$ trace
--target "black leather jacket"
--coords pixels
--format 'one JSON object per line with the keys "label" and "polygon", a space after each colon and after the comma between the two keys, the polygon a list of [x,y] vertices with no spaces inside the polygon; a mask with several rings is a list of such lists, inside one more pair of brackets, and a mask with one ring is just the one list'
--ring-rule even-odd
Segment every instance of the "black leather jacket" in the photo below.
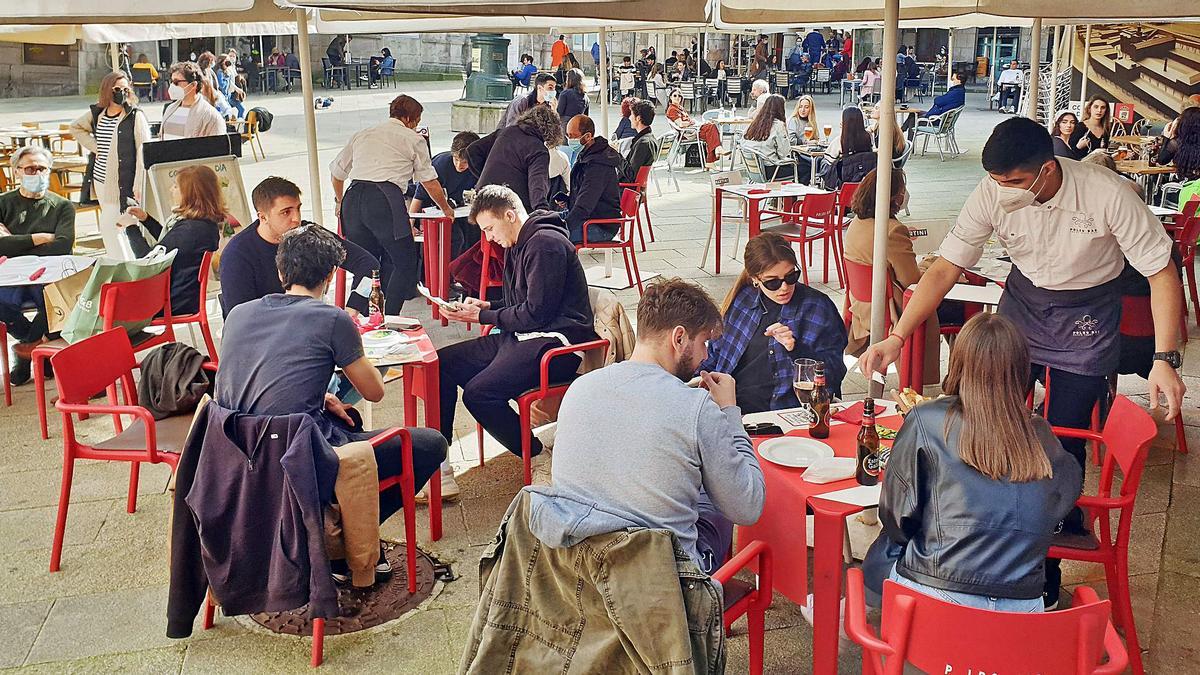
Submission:
{"label": "black leather jacket", "polygon": [[990,479],[963,462],[958,453],[959,422],[946,433],[946,418],[958,397],[948,397],[921,405],[910,412],[895,441],[888,463],[880,500],[879,515],[885,534],[906,549],[897,563],[897,573],[914,581],[948,591],[1015,599],[1040,598],[1044,582],[1044,561],[1055,527],[1071,510],[1082,489],[1082,470],[1076,460],[1066,453],[1044,419],[1034,418],[1036,430],[1052,466],[1053,478],[1021,483]]}

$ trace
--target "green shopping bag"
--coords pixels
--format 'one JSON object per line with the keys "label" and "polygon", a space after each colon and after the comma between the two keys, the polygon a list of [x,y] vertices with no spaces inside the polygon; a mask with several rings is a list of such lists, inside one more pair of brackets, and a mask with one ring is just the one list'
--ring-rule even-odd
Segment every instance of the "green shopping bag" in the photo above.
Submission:
{"label": "green shopping bag", "polygon": [[[104,320],[99,316],[101,287],[106,283],[115,282],[136,281],[152,277],[169,269],[175,256],[176,250],[168,252],[161,246],[153,249],[143,258],[130,261],[115,261],[103,259],[93,266],[91,275],[83,289],[74,308],[68,316],[61,331],[62,338],[72,344],[102,332]],[[119,322],[131,336],[151,323],[147,320],[138,322]]]}

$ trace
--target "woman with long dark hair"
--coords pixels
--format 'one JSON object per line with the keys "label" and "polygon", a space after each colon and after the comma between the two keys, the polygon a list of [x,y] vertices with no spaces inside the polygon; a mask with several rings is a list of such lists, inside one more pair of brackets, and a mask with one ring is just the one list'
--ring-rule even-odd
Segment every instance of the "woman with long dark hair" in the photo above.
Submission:
{"label": "woman with long dark hair", "polygon": [[1078,124],[1072,140],[1071,146],[1084,156],[1096,150],[1107,149],[1109,144],[1111,121],[1110,103],[1102,96],[1093,96],[1083,109],[1083,116],[1080,124]]}
{"label": "woman with long dark hair", "polygon": [[754,118],[746,130],[741,145],[741,149],[755,152],[762,159],[764,176],[769,180],[790,179],[794,178],[795,164],[791,162],[791,141],[788,132],[784,101],[782,96],[775,94],[761,96]]}
{"label": "woman with long dark hair", "polygon": [[587,116],[589,108],[589,103],[584,82],[585,80],[583,72],[576,68],[567,72],[564,87],[558,99],[557,110],[564,132],[567,124],[574,116],[582,114]]}
{"label": "woman with long dark hair", "polygon": [[1076,160],[1081,159],[1083,155],[1075,147],[1071,140],[1078,126],[1078,117],[1073,113],[1069,111],[1060,114],[1056,120],[1051,133],[1055,156]]}
{"label": "woman with long dark hair", "polygon": [[1074,507],[1082,487],[1082,469],[1063,448],[1046,421],[1026,407],[1030,362],[1027,339],[1010,320],[999,314],[982,313],[967,322],[957,338],[943,385],[946,397],[916,406],[909,414],[894,443],[883,480],[878,513],[884,532],[872,551],[889,542],[901,549],[889,576],[895,582],[952,603],[999,611],[1042,612],[1046,557],[1056,526]]}
{"label": "woman with long dark hair", "polygon": [[709,346],[709,355],[699,370],[732,374],[735,380],[737,401],[743,413],[796,407],[800,404],[792,388],[794,377],[793,360],[800,358],[810,358],[824,363],[828,387],[838,396],[846,371],[843,358],[846,341],[846,330],[837,308],[828,296],[801,283],[799,264],[790,242],[779,233],[766,233],[747,241],[743,270],[723,303],[724,331]]}
{"label": "woman with long dark hair", "polygon": [[[717,162],[718,152],[722,149],[720,132],[716,124],[709,122],[699,125],[697,132],[699,137],[705,146],[705,164],[711,164]],[[683,97],[677,88],[670,91],[668,106],[666,112],[667,118],[680,128],[684,130],[698,125],[683,108]]]}
{"label": "woman with long dark hair", "polygon": [[829,157],[834,158],[862,152],[869,152],[873,150],[873,141],[866,129],[862,111],[853,105],[843,109],[841,117],[841,123],[838,135],[831,140],[827,153]]}
{"label": "woman with long dark hair", "polygon": [[133,256],[116,223],[124,209],[142,198],[144,169],[142,155],[142,145],[152,139],[145,113],[137,106],[138,100],[125,73],[115,71],[105,76],[100,84],[97,103],[71,124],[70,131],[79,144],[91,152],[84,180],[92,199],[99,202],[101,210],[100,231],[108,257],[124,260]]}

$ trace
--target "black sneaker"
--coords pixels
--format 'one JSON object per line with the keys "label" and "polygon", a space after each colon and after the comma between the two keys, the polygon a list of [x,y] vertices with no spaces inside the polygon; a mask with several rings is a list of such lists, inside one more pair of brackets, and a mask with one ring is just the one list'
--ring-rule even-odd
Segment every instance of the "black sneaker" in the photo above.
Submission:
{"label": "black sneaker", "polygon": [[1048,611],[1056,610],[1060,600],[1061,580],[1061,574],[1060,561],[1056,560],[1046,560],[1045,573],[1046,578],[1043,591],[1043,598],[1044,608]]}
{"label": "black sneaker", "polygon": [[339,560],[330,560],[331,575],[336,584],[343,585],[349,583],[351,578],[351,574],[346,561],[343,559]]}
{"label": "black sneaker", "polygon": [[393,573],[393,569],[386,556],[386,550],[381,543],[379,557],[375,569],[376,583],[389,579]]}
{"label": "black sneaker", "polygon": [[16,357],[14,365],[9,374],[10,383],[14,386],[19,386],[28,383],[32,378],[31,366],[32,364],[31,360]]}

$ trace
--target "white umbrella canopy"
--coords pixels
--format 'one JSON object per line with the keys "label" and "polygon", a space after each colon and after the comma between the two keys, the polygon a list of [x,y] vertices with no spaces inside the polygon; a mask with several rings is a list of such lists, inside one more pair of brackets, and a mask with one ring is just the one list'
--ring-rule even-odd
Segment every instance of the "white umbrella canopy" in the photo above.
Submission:
{"label": "white umbrella canopy", "polygon": [[[417,15],[377,12],[319,9],[310,23],[319,34],[385,34],[450,32],[543,33],[553,30],[569,33],[593,33],[603,29],[614,31],[663,31],[682,26],[676,23],[640,21],[619,21],[583,18],[563,18],[543,15],[478,17],[452,14],[440,15]],[[703,22],[684,26],[702,27]]]}
{"label": "white umbrella canopy", "polygon": [[[1136,3],[1092,3],[1084,5],[1072,0],[900,0],[899,16],[902,27],[913,27],[913,22],[919,22],[920,27],[981,27],[1017,25],[1030,25],[1026,23],[1002,22],[987,17],[1022,19],[1042,18],[1049,24],[1075,24],[1132,20],[1156,20],[1187,21],[1179,14],[1200,15],[1200,7],[1197,3],[1175,0],[1140,0]],[[815,25],[877,23],[882,21],[886,0],[714,0],[717,25],[749,26],[754,25]],[[948,22],[930,20],[949,19]]]}
{"label": "white umbrella canopy", "polygon": [[[197,6],[193,0],[160,0],[150,3],[133,0],[107,0],[100,2],[93,0],[10,0],[0,4],[0,23],[46,23],[65,24],[102,21],[108,19],[124,21],[134,17],[153,15],[164,17],[180,14],[194,14]],[[212,13],[245,12],[255,6],[255,0],[205,0],[206,11]]]}
{"label": "white umbrella canopy", "polygon": [[291,6],[319,9],[335,9],[407,15],[416,14],[444,14],[478,18],[489,17],[543,17],[555,20],[559,24],[568,25],[570,19],[595,19],[607,26],[623,22],[657,22],[675,25],[704,24],[708,21],[709,0],[674,0],[667,2],[656,0],[530,0],[516,3],[465,3],[460,0],[426,0],[417,4],[393,0],[279,0]]}

